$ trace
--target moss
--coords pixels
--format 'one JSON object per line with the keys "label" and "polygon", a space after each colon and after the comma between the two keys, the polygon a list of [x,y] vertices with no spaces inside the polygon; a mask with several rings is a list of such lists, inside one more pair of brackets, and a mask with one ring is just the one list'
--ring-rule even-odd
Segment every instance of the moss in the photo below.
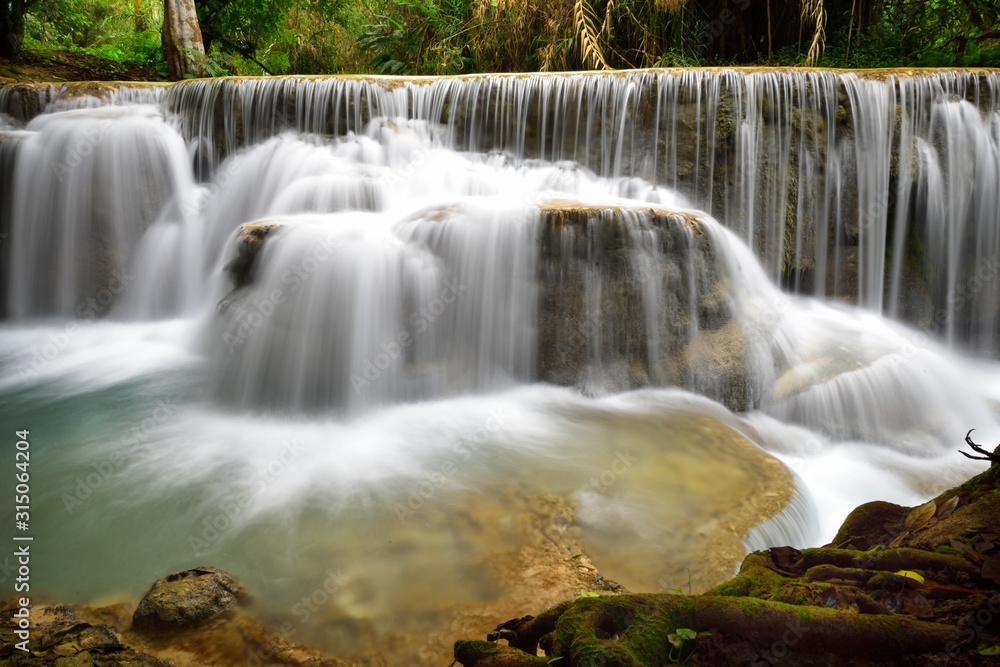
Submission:
{"label": "moss", "polygon": [[860,506],[848,515],[834,539],[832,543],[839,546],[854,543],[856,547],[863,549],[871,548],[875,539],[884,533],[886,525],[902,525],[910,509],[892,503],[881,501],[874,501]]}

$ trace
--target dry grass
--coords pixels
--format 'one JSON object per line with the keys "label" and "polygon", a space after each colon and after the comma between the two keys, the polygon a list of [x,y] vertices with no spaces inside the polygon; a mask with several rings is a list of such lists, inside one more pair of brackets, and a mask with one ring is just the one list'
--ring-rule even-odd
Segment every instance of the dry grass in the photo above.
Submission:
{"label": "dry grass", "polygon": [[597,40],[598,33],[595,28],[596,15],[588,0],[575,0],[574,7],[574,23],[580,43],[582,59],[585,65],[595,68],[612,69],[608,64]]}
{"label": "dry grass", "polygon": [[823,52],[825,44],[825,31],[826,13],[823,0],[803,0],[801,8],[801,23],[807,28],[812,28],[813,35],[806,59],[805,66],[810,67],[815,66]]}

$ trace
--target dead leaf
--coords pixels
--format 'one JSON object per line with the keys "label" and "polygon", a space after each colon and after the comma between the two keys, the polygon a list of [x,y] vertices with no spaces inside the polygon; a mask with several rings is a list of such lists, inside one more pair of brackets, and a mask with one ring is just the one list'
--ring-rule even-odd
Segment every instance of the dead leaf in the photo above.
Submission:
{"label": "dead leaf", "polygon": [[910,535],[909,531],[905,531],[898,536],[889,544],[889,548],[894,548],[900,546],[904,539]]}
{"label": "dead leaf", "polygon": [[995,549],[995,544],[988,540],[982,540],[977,542],[974,547],[976,551],[982,554],[986,554],[989,553]]}
{"label": "dead leaf", "polygon": [[959,500],[959,496],[956,495],[951,498],[940,506],[937,511],[937,517],[939,520],[943,520],[952,514],[957,507]]}
{"label": "dead leaf", "polygon": [[982,570],[982,576],[995,582],[1000,584],[1000,556],[989,556],[984,559]]}
{"label": "dead leaf", "polygon": [[791,547],[785,546],[783,547],[775,547],[770,549],[770,555],[775,564],[784,567],[793,567],[800,560],[802,555],[800,551]]}
{"label": "dead leaf", "polygon": [[927,503],[913,509],[907,517],[904,523],[906,530],[912,533],[924,528],[935,515],[937,508],[936,502],[932,500]]}
{"label": "dead leaf", "polygon": [[952,548],[961,553],[971,552],[972,548],[966,544],[954,538],[949,538],[949,541]]}
{"label": "dead leaf", "polygon": [[900,604],[900,611],[911,614],[919,618],[933,618],[933,607],[926,597],[917,590],[907,589],[899,594]]}

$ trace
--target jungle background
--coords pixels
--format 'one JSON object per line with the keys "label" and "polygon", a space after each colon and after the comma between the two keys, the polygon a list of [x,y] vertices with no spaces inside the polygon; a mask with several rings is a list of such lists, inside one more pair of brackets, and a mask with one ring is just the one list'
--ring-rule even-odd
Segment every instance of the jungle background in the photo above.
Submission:
{"label": "jungle background", "polygon": [[[198,56],[206,75],[315,74],[448,74],[731,65],[784,66],[807,65],[838,68],[921,67],[1000,67],[1000,3],[993,0],[458,0],[304,0],[194,0],[207,54]],[[55,62],[107,78],[167,78],[167,68],[161,40],[164,0],[0,0],[0,28],[23,16],[23,39],[8,27],[7,61]]]}

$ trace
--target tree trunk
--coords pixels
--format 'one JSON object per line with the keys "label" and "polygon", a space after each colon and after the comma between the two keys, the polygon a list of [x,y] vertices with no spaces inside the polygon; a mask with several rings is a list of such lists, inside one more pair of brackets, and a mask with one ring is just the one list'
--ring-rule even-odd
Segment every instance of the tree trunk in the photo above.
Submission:
{"label": "tree trunk", "polygon": [[198,23],[194,0],[164,0],[164,17],[161,37],[167,59],[170,79],[175,80],[183,79],[188,74],[199,76],[204,74],[199,62],[199,55],[204,58],[204,50],[200,28]]}
{"label": "tree trunk", "polygon": [[24,0],[0,0],[0,56],[7,57],[15,57],[19,52],[24,36]]}

